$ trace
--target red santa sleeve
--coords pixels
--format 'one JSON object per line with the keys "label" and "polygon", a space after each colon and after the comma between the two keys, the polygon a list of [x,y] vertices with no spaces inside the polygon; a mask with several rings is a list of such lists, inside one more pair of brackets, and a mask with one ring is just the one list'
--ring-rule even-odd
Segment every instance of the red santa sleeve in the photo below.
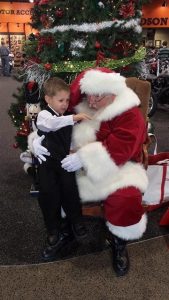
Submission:
{"label": "red santa sleeve", "polygon": [[131,110],[124,113],[120,116],[116,117],[110,124],[110,131],[106,138],[102,142],[103,145],[107,150],[114,162],[118,165],[122,165],[131,160],[132,161],[140,162],[141,160],[142,146],[145,140],[146,136],[146,126],[143,118],[139,110]]}

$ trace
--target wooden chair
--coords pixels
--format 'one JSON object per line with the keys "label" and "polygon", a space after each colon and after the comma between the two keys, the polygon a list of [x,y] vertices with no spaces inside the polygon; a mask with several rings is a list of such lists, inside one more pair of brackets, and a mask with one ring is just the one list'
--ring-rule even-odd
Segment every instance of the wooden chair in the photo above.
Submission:
{"label": "wooden chair", "polygon": [[[143,114],[146,124],[148,121],[148,117],[147,119],[148,112],[148,108],[151,90],[151,84],[147,81],[139,79],[135,77],[131,77],[126,79],[126,83],[128,87],[132,89],[138,96],[141,102],[140,107],[140,109]],[[83,209],[83,215],[95,216],[99,217],[103,217],[103,206],[102,202],[94,202],[96,203],[91,203],[83,204],[82,211]],[[142,160],[145,167],[146,168],[148,164],[148,152],[147,150],[150,143],[149,138],[145,144],[143,144],[143,155]]]}

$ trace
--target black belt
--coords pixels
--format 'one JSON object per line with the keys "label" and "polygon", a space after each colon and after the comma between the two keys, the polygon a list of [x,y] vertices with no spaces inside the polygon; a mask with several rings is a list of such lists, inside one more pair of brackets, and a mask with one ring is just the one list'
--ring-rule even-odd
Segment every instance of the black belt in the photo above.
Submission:
{"label": "black belt", "polygon": [[7,56],[9,55],[1,55],[1,57]]}

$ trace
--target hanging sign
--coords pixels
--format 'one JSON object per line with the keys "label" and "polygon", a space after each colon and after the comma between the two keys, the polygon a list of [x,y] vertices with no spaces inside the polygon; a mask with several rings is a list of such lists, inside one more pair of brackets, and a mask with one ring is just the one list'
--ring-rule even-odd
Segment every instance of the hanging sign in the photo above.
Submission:
{"label": "hanging sign", "polygon": [[157,27],[160,26],[165,26],[169,27],[169,18],[167,17],[163,18],[159,18],[157,17],[155,18],[142,18],[141,21],[141,26],[150,26],[150,27],[154,26],[152,27],[157,26]]}
{"label": "hanging sign", "polygon": [[26,23],[31,22],[32,9],[34,5],[33,3],[22,3],[0,2],[0,22],[2,23],[6,23],[10,22],[10,23],[14,22],[19,23]]}
{"label": "hanging sign", "polygon": [[141,25],[143,28],[169,28],[169,6],[163,7],[165,6],[162,6],[163,1],[161,0],[155,0],[157,1],[152,1],[149,3],[143,6],[142,10],[142,14]]}

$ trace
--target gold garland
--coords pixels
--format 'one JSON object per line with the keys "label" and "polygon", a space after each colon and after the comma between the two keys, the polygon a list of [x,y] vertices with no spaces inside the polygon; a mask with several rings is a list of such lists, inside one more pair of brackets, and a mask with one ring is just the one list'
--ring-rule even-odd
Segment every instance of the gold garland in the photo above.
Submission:
{"label": "gold garland", "polygon": [[[65,62],[60,62],[52,65],[52,71],[56,73],[67,72],[75,73],[83,71],[83,70],[88,68],[92,68],[96,67],[96,61],[63,61]],[[111,69],[116,69],[122,67],[124,67],[130,64],[138,62],[144,59],[144,58],[146,54],[146,49],[143,47],[142,47],[138,49],[132,57],[129,57],[117,60],[111,59],[105,59],[101,61],[100,62],[97,66],[102,67],[107,67]]]}

